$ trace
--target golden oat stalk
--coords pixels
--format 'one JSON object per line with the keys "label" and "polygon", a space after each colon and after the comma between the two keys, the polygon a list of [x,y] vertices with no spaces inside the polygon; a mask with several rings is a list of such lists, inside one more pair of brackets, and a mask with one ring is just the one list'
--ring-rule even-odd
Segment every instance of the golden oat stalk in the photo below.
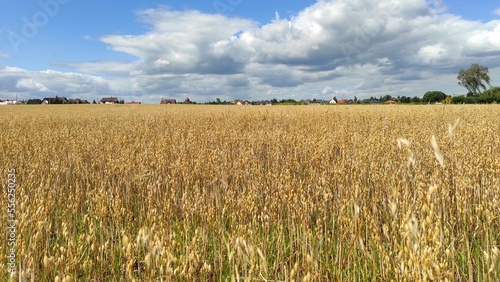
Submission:
{"label": "golden oat stalk", "polygon": [[460,118],[457,118],[454,124],[452,125],[453,124],[448,124],[448,131],[449,137],[451,142],[453,142],[453,137],[454,131],[460,122]]}
{"label": "golden oat stalk", "polygon": [[444,158],[441,152],[437,143],[436,137],[433,134],[431,138],[431,143],[433,150],[433,152],[437,160],[441,166],[442,167],[444,168]]}

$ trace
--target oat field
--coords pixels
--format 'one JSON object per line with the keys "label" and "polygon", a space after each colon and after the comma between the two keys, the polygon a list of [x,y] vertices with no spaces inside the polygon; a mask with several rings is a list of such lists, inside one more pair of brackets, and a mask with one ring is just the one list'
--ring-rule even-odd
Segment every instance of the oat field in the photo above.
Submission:
{"label": "oat field", "polygon": [[27,281],[425,281],[500,281],[500,105],[458,105],[274,106],[128,105],[49,105],[45,106],[6,106],[0,108],[0,177],[2,185],[0,280]]}

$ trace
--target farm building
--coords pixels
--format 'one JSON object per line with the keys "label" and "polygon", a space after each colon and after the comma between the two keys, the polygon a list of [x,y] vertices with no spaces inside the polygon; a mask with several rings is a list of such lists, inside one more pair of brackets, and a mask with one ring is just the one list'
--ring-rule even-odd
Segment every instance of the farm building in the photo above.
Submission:
{"label": "farm building", "polygon": [[10,105],[17,104],[17,101],[15,100],[0,100],[0,105]]}
{"label": "farm building", "polygon": [[177,103],[175,99],[163,99],[162,97],[160,104],[175,104]]}
{"label": "farm building", "polygon": [[68,103],[68,99],[65,97],[57,97],[57,95],[54,99],[54,97],[47,97],[42,100],[41,104],[66,104]]}
{"label": "farm building", "polygon": [[238,99],[233,101],[233,105],[248,105],[251,104],[247,101],[241,100],[242,99]]}
{"label": "farm building", "polygon": [[116,97],[105,97],[100,100],[100,104],[118,104],[119,102],[118,98]]}
{"label": "farm building", "polygon": [[273,103],[269,100],[261,100],[263,101],[259,101],[258,104],[258,105],[262,105],[271,106],[272,104]]}

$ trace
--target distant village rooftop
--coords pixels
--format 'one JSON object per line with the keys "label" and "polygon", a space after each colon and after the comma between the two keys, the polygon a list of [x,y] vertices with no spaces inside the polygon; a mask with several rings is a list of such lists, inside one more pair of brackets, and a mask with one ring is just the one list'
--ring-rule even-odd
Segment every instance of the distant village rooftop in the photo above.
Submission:
{"label": "distant village rooftop", "polygon": [[166,99],[162,98],[160,104],[175,104],[177,103],[175,99]]}
{"label": "distant village rooftop", "polygon": [[17,100],[12,100],[6,99],[8,100],[0,100],[0,105],[12,105],[17,104]]}
{"label": "distant village rooftop", "polygon": [[100,104],[118,104],[119,102],[118,98],[116,97],[105,97],[100,100]]}

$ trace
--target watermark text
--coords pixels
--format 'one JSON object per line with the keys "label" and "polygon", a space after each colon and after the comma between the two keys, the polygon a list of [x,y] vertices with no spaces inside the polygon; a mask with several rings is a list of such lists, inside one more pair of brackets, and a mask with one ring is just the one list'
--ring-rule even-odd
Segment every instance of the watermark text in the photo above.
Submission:
{"label": "watermark text", "polygon": [[15,53],[19,53],[19,48],[21,44],[26,44],[37,35],[40,29],[46,26],[49,22],[50,18],[54,17],[59,13],[61,5],[66,5],[71,0],[40,0],[37,2],[40,9],[34,13],[31,17],[21,17],[22,24],[20,32],[9,32],[8,37],[9,41]]}
{"label": "watermark text", "polygon": [[7,232],[7,246],[8,246],[7,259],[8,273],[14,273],[16,269],[16,229],[17,225],[16,204],[16,190],[17,188],[16,171],[14,168],[9,168],[7,172],[7,222],[6,226]]}

